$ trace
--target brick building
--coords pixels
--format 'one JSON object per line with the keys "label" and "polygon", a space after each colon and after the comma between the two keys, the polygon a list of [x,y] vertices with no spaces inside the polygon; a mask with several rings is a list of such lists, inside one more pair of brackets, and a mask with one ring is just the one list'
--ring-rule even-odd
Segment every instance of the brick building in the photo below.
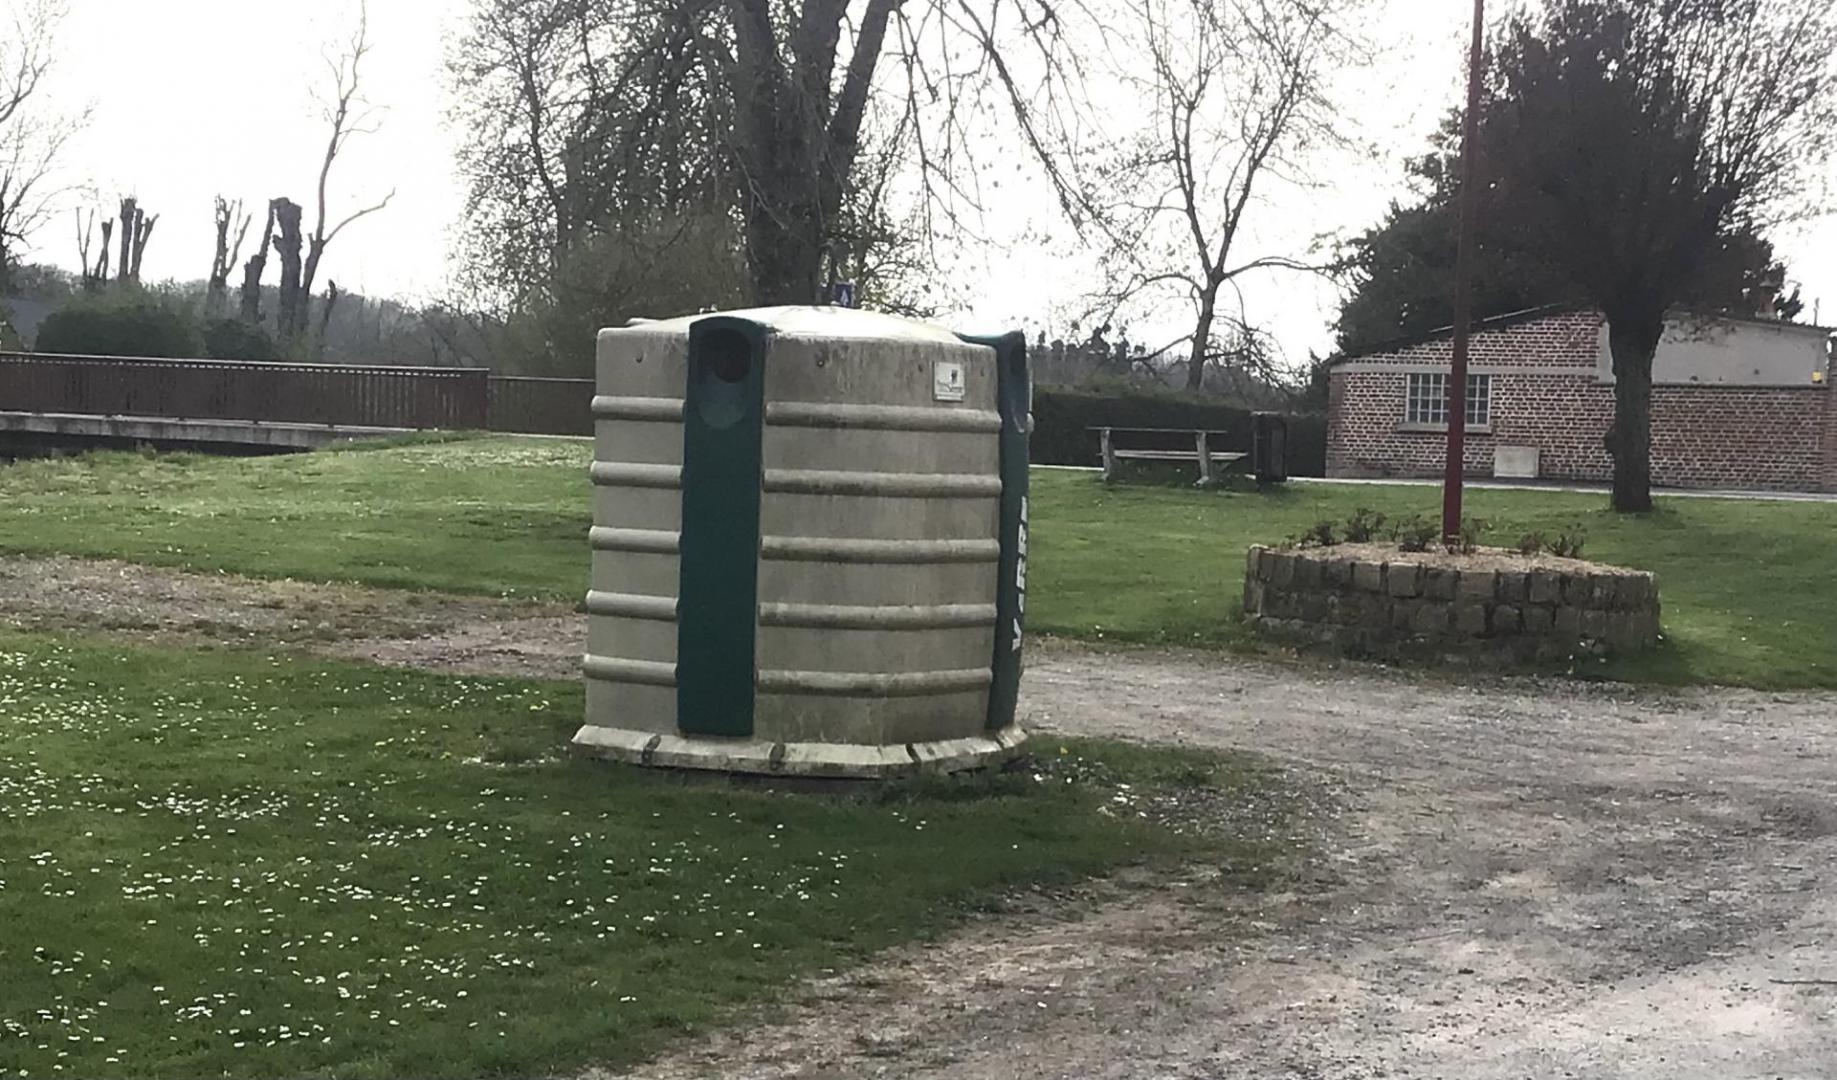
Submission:
{"label": "brick building", "polygon": [[[1654,360],[1651,474],[1656,485],[1689,488],[1837,491],[1837,392],[1832,389],[1831,330],[1783,322],[1682,315],[1671,318]],[[1613,380],[1605,319],[1593,309],[1538,309],[1477,323],[1470,345],[1466,471],[1470,476],[1607,482],[1613,469],[1603,441],[1613,415]],[[1328,477],[1439,477],[1444,457],[1451,333],[1444,331],[1334,360],[1330,372],[1327,472]]]}

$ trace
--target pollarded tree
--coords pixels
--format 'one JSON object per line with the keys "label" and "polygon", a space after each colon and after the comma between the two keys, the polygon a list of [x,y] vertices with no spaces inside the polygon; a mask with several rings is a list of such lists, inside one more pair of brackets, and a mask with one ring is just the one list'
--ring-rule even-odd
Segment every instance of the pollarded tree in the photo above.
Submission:
{"label": "pollarded tree", "polygon": [[1698,300],[1727,265],[1714,254],[1780,211],[1810,169],[1827,163],[1837,105],[1837,10],[1826,0],[1544,0],[1539,9],[1510,18],[1493,47],[1481,139],[1490,156],[1499,199],[1512,206],[1513,244],[1560,270],[1608,318],[1617,410],[1608,440],[1614,463],[1612,506],[1621,512],[1651,509],[1649,453],[1652,363],[1670,308]]}
{"label": "pollarded tree", "polygon": [[[1409,172],[1421,196],[1413,201],[1394,201],[1381,222],[1345,243],[1338,268],[1348,289],[1335,324],[1339,351],[1353,354],[1390,341],[1429,333],[1452,324],[1458,217],[1459,172],[1452,148],[1458,143],[1459,115],[1445,123],[1433,152],[1409,162]],[[1481,205],[1470,275],[1476,319],[1584,299],[1564,270],[1519,243],[1530,227],[1514,219],[1515,207],[1488,173],[1491,156],[1482,145],[1479,155]],[[1750,231],[1733,231],[1705,255],[1692,300],[1708,309],[1746,315],[1762,314],[1769,305],[1786,318],[1793,318],[1804,305],[1789,295],[1775,304],[1761,294],[1764,281],[1783,279],[1784,269],[1775,259],[1772,245]]]}

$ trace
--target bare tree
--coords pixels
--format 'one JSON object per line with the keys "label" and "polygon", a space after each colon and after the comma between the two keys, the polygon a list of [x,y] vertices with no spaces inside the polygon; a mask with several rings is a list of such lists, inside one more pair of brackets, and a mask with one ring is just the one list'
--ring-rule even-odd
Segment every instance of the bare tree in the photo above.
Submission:
{"label": "bare tree", "polygon": [[352,136],[375,133],[375,113],[361,95],[361,65],[369,50],[367,31],[367,6],[360,4],[358,25],[344,52],[327,61],[332,77],[332,94],[324,114],[331,128],[316,185],[316,220],[312,232],[305,238],[306,252],[298,283],[289,300],[289,290],[283,285],[281,334],[289,340],[297,339],[304,330],[308,303],[319,266],[328,245],[346,227],[365,216],[385,208],[394,196],[393,190],[376,203],[360,208],[328,227],[328,181],[336,159]]}
{"label": "bare tree", "polygon": [[109,280],[111,241],[113,221],[106,218],[102,223],[102,237],[99,251],[94,261],[90,258],[93,242],[95,215],[93,209],[86,214],[81,210],[75,211],[77,224],[77,242],[81,272],[80,277],[82,288],[87,292],[93,292],[102,288]]}
{"label": "bare tree", "polygon": [[1123,145],[1122,154],[1102,177],[1115,193],[1097,212],[1117,286],[1108,301],[1117,306],[1179,294],[1193,310],[1192,330],[1186,339],[1186,387],[1200,389],[1208,363],[1222,363],[1270,376],[1271,351],[1238,304],[1235,312],[1221,303],[1221,295],[1249,274],[1268,269],[1314,270],[1296,257],[1242,254],[1247,226],[1268,186],[1299,180],[1307,149],[1335,139],[1335,111],[1325,87],[1333,72],[1364,59],[1351,25],[1362,0],[1131,0],[1136,47],[1119,51],[1132,62],[1118,75],[1152,106],[1152,123]]}
{"label": "bare tree", "polygon": [[[475,241],[494,259],[512,262],[529,247],[514,242],[528,220],[538,220],[561,250],[592,229],[627,230],[626,209],[732,213],[753,299],[757,303],[817,302],[831,257],[868,267],[855,243],[873,233],[851,218],[849,203],[876,128],[905,155],[890,164],[911,170],[928,211],[919,224],[929,231],[934,207],[948,225],[962,227],[957,208],[980,208],[972,173],[976,162],[995,163],[984,117],[1002,104],[1018,124],[1027,150],[1060,182],[1059,142],[1046,134],[1075,99],[1076,67],[1062,47],[1058,12],[1044,0],[477,0],[473,33],[462,46],[462,90],[481,95],[462,109],[477,136],[463,162],[474,183],[474,204],[489,200],[498,230]],[[583,176],[612,181],[584,191],[576,182]],[[538,278],[542,270],[521,265],[521,277]]]}
{"label": "bare tree", "polygon": [[[207,286],[206,313],[213,318],[220,316],[226,304],[229,275],[240,259],[240,252],[253,216],[243,212],[241,199],[232,203],[220,195],[215,198],[214,212],[215,234],[215,246],[212,264]],[[233,243],[229,234],[234,226],[236,231]]]}
{"label": "bare tree", "polygon": [[35,100],[53,61],[52,39],[65,11],[62,0],[30,0],[14,10],[10,33],[0,33],[0,294],[11,290],[12,271],[30,235],[50,219],[57,196],[64,192],[53,183],[55,165],[69,140],[80,127],[85,117],[56,115],[36,107]]}
{"label": "bare tree", "polygon": [[[450,65],[460,103],[453,117],[470,135],[461,148],[459,166],[471,185],[461,240],[465,290],[472,302],[508,309],[546,302],[582,249],[632,245],[656,251],[664,263],[641,269],[647,279],[687,268],[667,250],[679,236],[704,237],[715,224],[739,241],[731,226],[738,214],[739,179],[719,133],[730,124],[730,111],[719,75],[728,46],[702,24],[721,11],[711,0],[476,0],[468,34],[459,42]],[[683,230],[656,228],[666,220],[686,224]]]}

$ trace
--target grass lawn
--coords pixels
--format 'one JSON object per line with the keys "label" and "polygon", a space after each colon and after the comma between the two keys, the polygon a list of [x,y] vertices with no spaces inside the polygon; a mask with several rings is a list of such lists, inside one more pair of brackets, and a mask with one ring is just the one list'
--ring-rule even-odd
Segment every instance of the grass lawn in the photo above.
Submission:
{"label": "grass lawn", "polygon": [[0,550],[106,557],[199,570],[227,570],[257,577],[355,581],[372,585],[575,601],[585,593],[591,445],[585,440],[493,438],[434,441],[270,457],[227,458],[185,454],[100,453],[65,459],[28,461],[0,469]]}
{"label": "grass lawn", "polygon": [[[1650,516],[1619,515],[1607,510],[1605,495],[1531,491],[1475,490],[1466,494],[1467,511],[1492,523],[1484,542],[1508,547],[1533,529],[1552,533],[1579,522],[1587,533],[1586,558],[1655,571],[1660,584],[1666,644],[1651,654],[1603,664],[1589,660],[1580,674],[1672,683],[1714,682],[1770,688],[1837,688],[1837,568],[1837,504],[1665,498]],[[1326,518],[1342,519],[1361,506],[1392,516],[1440,515],[1439,487],[1295,484],[1263,493],[1247,486],[1211,492],[1148,483],[1106,486],[1091,474],[1036,469],[1030,536],[1028,617],[1031,628],[1041,632],[1121,641],[1249,646],[1253,635],[1236,615],[1246,546],[1281,541]]]}
{"label": "grass lawn", "polygon": [[[576,601],[585,587],[589,447],[585,440],[483,439],[247,460],[108,454],[0,468],[0,550],[104,556],[205,570]],[[1601,495],[1518,491],[1475,491],[1469,509],[1495,523],[1488,539],[1509,546],[1525,531],[1583,524],[1588,536],[1587,557],[1654,570],[1660,577],[1668,644],[1652,655],[1592,668],[1588,673],[1673,683],[1712,681],[1773,688],[1837,687],[1837,574],[1831,568],[1837,504],[1660,498],[1660,510],[1643,518],[1610,514]],[[1036,630],[1087,639],[1236,646],[1252,644],[1236,613],[1243,548],[1253,542],[1274,542],[1364,505],[1394,515],[1438,512],[1438,492],[1428,487],[1296,484],[1262,494],[1246,488],[1209,492],[1153,483],[1105,488],[1092,474],[1038,470],[1031,511],[1029,620]]]}
{"label": "grass lawn", "polygon": [[1197,859],[1258,873],[1278,854],[1274,839],[1237,840],[1216,825],[1228,808],[1286,806],[1260,767],[1240,759],[1085,743],[1043,745],[1036,769],[991,777],[906,783],[864,794],[790,794],[557,757],[581,710],[575,686],[451,678],[242,652],[128,649],[95,642],[0,633],[0,1076],[531,1076],[632,1060],[668,1037],[781,993],[796,976],[938,930],[1008,888],[1076,879],[1134,862]]}

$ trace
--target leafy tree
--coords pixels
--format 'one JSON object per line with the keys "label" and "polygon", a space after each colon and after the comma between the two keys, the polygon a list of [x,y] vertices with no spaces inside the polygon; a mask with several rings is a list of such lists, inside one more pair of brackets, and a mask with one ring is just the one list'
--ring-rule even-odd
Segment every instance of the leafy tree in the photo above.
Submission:
{"label": "leafy tree", "polygon": [[205,346],[195,312],[189,303],[160,293],[130,286],[105,292],[79,294],[46,317],[40,325],[34,345],[37,352],[132,357],[196,358]]}
{"label": "leafy tree", "polygon": [[1495,201],[1509,208],[1509,245],[1562,272],[1578,294],[1605,312],[1615,380],[1615,417],[1608,440],[1614,463],[1612,506],[1621,512],[1650,510],[1650,415],[1652,362],[1670,308],[1726,298],[1743,264],[1723,256],[1748,245],[1757,229],[1793,195],[1810,170],[1826,166],[1837,109],[1837,10],[1826,0],[1544,0],[1538,8],[1511,16],[1490,52],[1487,103],[1479,116]]}

